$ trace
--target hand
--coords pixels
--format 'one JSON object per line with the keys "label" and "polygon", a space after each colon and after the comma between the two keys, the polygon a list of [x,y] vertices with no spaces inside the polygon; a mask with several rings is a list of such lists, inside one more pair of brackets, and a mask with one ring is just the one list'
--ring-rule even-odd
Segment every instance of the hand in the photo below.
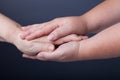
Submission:
{"label": "hand", "polygon": [[71,35],[66,36],[57,40],[53,42],[53,44],[58,45],[60,45],[68,42],[75,41],[79,41],[83,40],[88,39],[88,36],[79,36],[75,34],[71,34]]}
{"label": "hand", "polygon": [[29,55],[23,54],[23,57],[34,59],[43,60],[55,61],[64,62],[76,61],[79,60],[80,55],[79,52],[79,44],[80,46],[79,42],[75,41],[77,42],[70,42],[60,45],[55,51],[51,52],[41,52],[35,56],[31,56]]}
{"label": "hand", "polygon": [[40,52],[43,51],[50,52],[48,51],[53,51],[54,49],[54,45],[47,39],[45,38],[47,37],[43,37],[33,40],[29,41],[25,40],[23,40],[20,38],[20,34],[19,33],[17,37],[16,35],[16,39],[14,41],[14,45],[22,52],[29,55],[35,55]]}
{"label": "hand", "polygon": [[[45,60],[60,61],[64,62],[69,61],[71,61],[78,60],[77,55],[79,51],[78,52],[79,48],[79,41],[89,38],[86,36],[78,36],[74,34],[70,35],[69,35],[54,42],[52,43],[56,45],[60,45],[57,49],[53,52],[40,52],[39,54],[32,56],[25,54],[23,54],[23,57],[34,59]],[[69,43],[64,43],[67,42]],[[59,44],[63,44],[61,45]]]}
{"label": "hand", "polygon": [[31,40],[37,38],[38,38],[45,35],[49,35],[48,38],[50,40],[56,40],[62,37],[64,37],[70,34],[81,34],[79,35],[85,34],[87,33],[87,29],[86,24],[83,18],[81,17],[65,17],[61,18],[57,18],[51,21],[41,24],[37,24],[26,27],[25,27],[22,29],[26,32],[20,37],[23,39]]}
{"label": "hand", "polygon": [[12,20],[2,14],[0,14],[0,41],[2,41],[10,43],[16,46],[20,51],[30,55],[34,55],[42,51],[50,51],[54,50],[54,45],[52,43],[48,42],[49,41],[45,38],[42,38],[30,41],[22,40],[20,37],[20,33],[22,33],[21,26],[19,24]]}

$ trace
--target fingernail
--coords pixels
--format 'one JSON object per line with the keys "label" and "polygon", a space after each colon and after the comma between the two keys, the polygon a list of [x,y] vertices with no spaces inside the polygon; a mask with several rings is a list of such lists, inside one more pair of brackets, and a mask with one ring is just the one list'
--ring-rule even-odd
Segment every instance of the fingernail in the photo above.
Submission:
{"label": "fingernail", "polygon": [[49,35],[48,38],[50,40],[54,40],[55,38],[55,36],[53,35]]}

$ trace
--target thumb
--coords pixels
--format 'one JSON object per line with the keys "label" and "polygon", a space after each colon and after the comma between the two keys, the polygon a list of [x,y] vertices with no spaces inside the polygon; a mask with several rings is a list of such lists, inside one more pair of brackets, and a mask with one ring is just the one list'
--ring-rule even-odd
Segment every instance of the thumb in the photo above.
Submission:
{"label": "thumb", "polygon": [[[56,28],[53,32],[48,35],[48,39],[52,41],[54,41],[58,39],[66,36],[67,35],[71,34],[73,32],[71,31],[72,29],[65,27],[58,27],[60,28]],[[66,31],[66,29],[67,29],[67,30]]]}

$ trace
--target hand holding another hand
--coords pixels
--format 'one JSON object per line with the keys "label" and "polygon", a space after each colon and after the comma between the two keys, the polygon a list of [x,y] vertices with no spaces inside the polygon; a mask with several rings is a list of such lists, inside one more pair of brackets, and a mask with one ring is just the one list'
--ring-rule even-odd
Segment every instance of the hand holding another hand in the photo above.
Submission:
{"label": "hand holding another hand", "polygon": [[35,55],[40,52],[43,51],[48,51],[46,52],[53,51],[55,47],[54,46],[51,42],[46,39],[46,37],[39,38],[34,40],[29,41],[25,40],[23,40],[19,37],[21,36],[20,35],[16,36],[16,38],[14,42],[14,45],[22,52],[29,55]]}
{"label": "hand holding another hand", "polygon": [[47,22],[40,24],[30,25],[28,26],[23,28],[24,32],[25,31],[23,35],[22,36],[21,35],[22,39],[31,40],[38,38],[42,36],[43,36],[47,35],[49,40],[54,41],[66,36],[69,35],[73,34],[82,35],[87,33],[87,29],[86,22],[85,22],[83,17],[81,15],[80,17],[76,16],[74,17],[67,17],[57,18],[48,22]]}
{"label": "hand holding another hand", "polygon": [[28,55],[27,54],[23,54],[23,57],[34,59],[43,60],[47,61],[46,60],[52,61],[65,62],[76,61],[80,59],[80,57],[83,57],[79,54],[80,42],[80,41],[89,38],[85,36],[78,36],[74,34],[71,35],[69,35],[54,42],[53,43],[53,44],[58,45],[59,45],[54,51],[48,52],[46,51],[40,52],[34,56]]}

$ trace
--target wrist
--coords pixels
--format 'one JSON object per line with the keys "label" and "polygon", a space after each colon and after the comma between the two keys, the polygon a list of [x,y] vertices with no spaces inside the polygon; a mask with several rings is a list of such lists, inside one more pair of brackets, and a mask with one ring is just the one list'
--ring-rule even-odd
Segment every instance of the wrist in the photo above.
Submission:
{"label": "wrist", "polygon": [[15,37],[18,33],[20,30],[20,25],[14,21],[12,20],[0,13],[0,41],[9,42],[9,43],[13,43]]}
{"label": "wrist", "polygon": [[93,59],[92,54],[92,46],[89,46],[89,42],[87,38],[86,40],[83,40],[79,42],[79,49],[78,56],[79,60],[90,60],[92,56]]}
{"label": "wrist", "polygon": [[[88,34],[89,31],[86,18],[83,16],[79,16],[79,24],[81,31],[80,29],[79,34],[83,34],[84,35]],[[81,30],[81,28],[82,28],[82,29]]]}
{"label": "wrist", "polygon": [[4,42],[6,42],[14,44],[15,42],[18,38],[17,38],[22,31],[20,28],[20,25],[16,23],[14,25],[10,25],[10,27],[8,27],[4,33],[4,35],[2,35],[4,40]]}
{"label": "wrist", "polygon": [[16,43],[16,42],[20,36],[20,34],[22,31],[18,29],[19,30],[16,30],[12,32],[8,35],[7,36],[9,37],[6,38],[6,42],[8,42],[15,45]]}
{"label": "wrist", "polygon": [[97,24],[93,19],[88,19],[93,17],[89,17],[89,15],[85,14],[83,15],[82,16],[82,17],[87,29],[87,34],[95,32],[97,29],[98,31],[98,27],[99,28]]}

